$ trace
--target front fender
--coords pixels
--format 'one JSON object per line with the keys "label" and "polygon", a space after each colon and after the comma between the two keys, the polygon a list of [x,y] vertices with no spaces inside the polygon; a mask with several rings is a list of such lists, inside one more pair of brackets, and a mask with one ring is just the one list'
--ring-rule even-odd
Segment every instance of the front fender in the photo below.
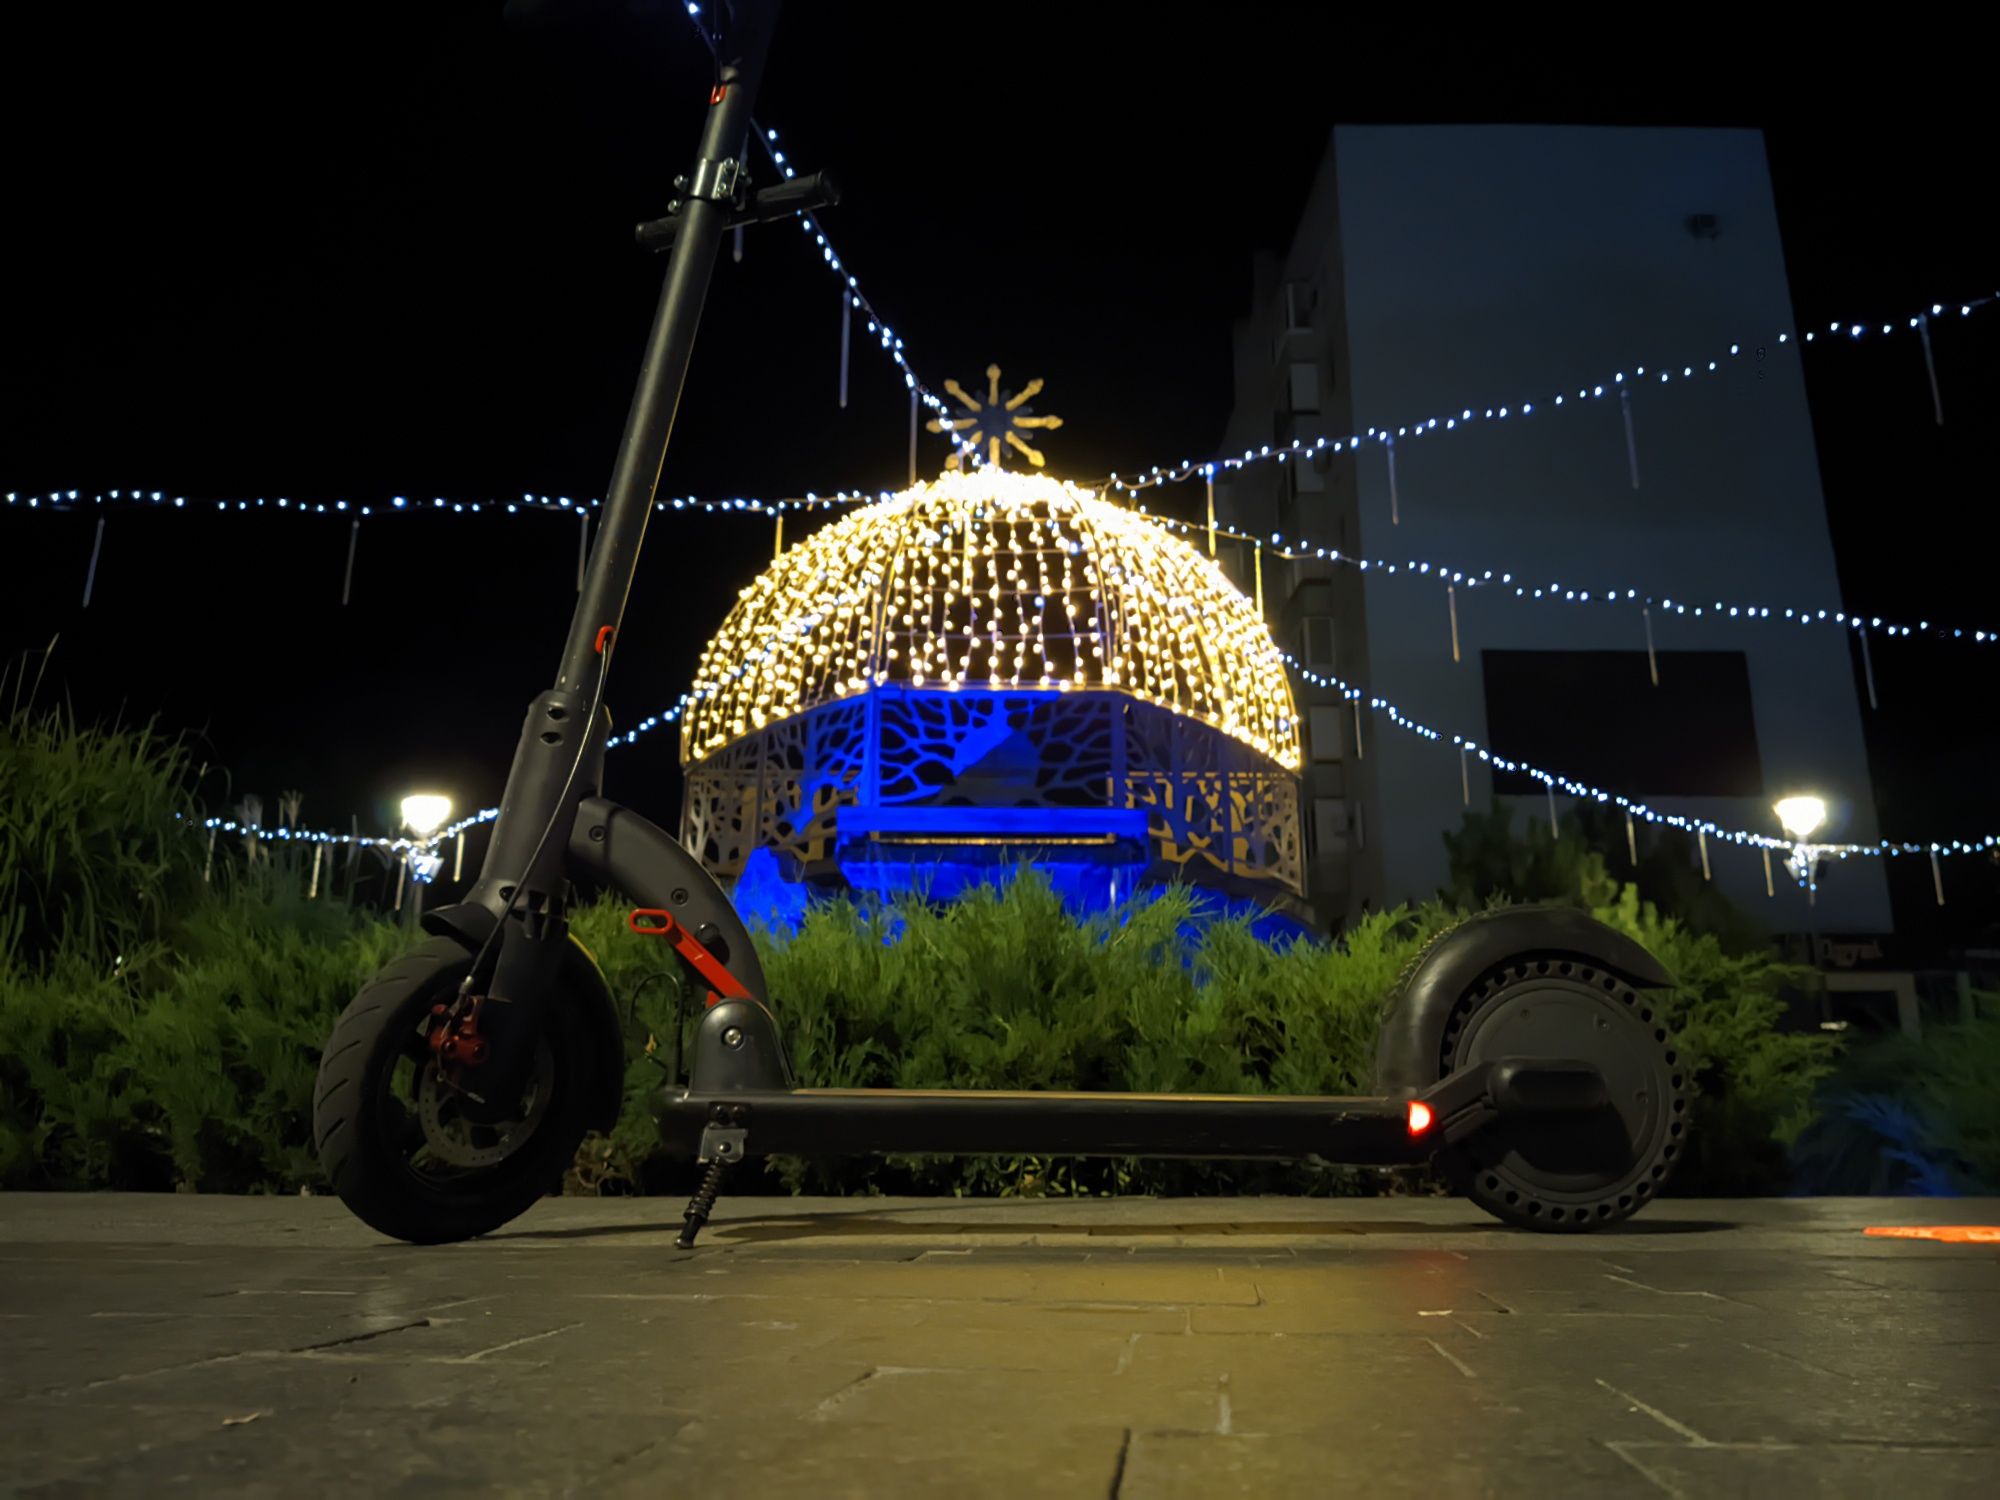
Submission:
{"label": "front fender", "polygon": [[695,856],[670,835],[638,814],[600,797],[582,801],[569,846],[571,867],[591,870],[640,906],[668,909],[678,922],[696,934],[754,998],[768,1006],[768,990],[760,959],[747,928],[728,897]]}
{"label": "front fender", "polygon": [[[768,1004],[766,980],[750,934],[726,895],[695,857],[672,837],[636,813],[599,797],[581,801],[568,845],[569,869],[600,877],[638,905],[665,908],[701,938],[757,1001]],[[593,956],[574,938],[563,973],[586,1013],[600,1078],[597,1129],[610,1129],[621,1107],[624,1073],[624,1031],[618,1008]],[[486,940],[505,905],[499,880],[483,880],[465,901],[426,912],[420,921],[428,932],[455,937],[475,950]]]}
{"label": "front fender", "polygon": [[1418,958],[1386,1006],[1377,1042],[1375,1093],[1393,1097],[1408,1097],[1437,1083],[1443,1036],[1452,1010],[1469,989],[1493,969],[1518,957],[1560,955],[1584,959],[1606,968],[1638,989],[1671,987],[1673,978],[1650,952],[1634,940],[1572,907],[1546,905],[1501,908],[1476,915],[1441,935]]}

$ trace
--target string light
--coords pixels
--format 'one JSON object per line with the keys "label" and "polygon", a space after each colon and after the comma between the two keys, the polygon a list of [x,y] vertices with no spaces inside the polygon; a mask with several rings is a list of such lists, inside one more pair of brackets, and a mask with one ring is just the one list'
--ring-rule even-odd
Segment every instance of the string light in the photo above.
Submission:
{"label": "string light", "polygon": [[378,837],[277,826],[213,817],[202,820],[199,826],[207,830],[296,844],[369,847],[393,854],[424,854],[470,829],[496,819],[498,807],[481,810],[423,837]]}
{"label": "string light", "polygon": [[950,691],[1113,689],[1206,723],[1292,770],[1301,763],[1290,685],[1262,618],[1212,560],[1128,510],[1053,478],[990,468],[946,474],[829,525],[785,553],[746,588],[702,657],[682,734],[682,762],[698,760],[775,721],[892,681]]}
{"label": "string light", "polygon": [[[1262,547],[1271,556],[1288,561],[1316,561],[1388,575],[1423,578],[1445,587],[1498,589],[1530,602],[1639,607],[1680,617],[1807,626],[1826,625],[1895,638],[1926,638],[1989,645],[2000,644],[2000,627],[1960,626],[1925,619],[1911,623],[1839,609],[1716,600],[1702,603],[1621,586],[1582,588],[1558,581],[1530,583],[1506,572],[1452,566],[1444,562],[1358,557],[1304,538],[1257,537],[1218,526],[1216,536]],[[159,491],[113,490],[93,493],[70,490],[31,495],[7,492],[7,505],[43,513],[64,513],[89,507],[128,505],[149,509],[241,511],[263,510],[295,515],[400,516],[404,515],[553,514],[572,516],[597,512],[601,500],[525,495],[514,501],[410,501],[400,496],[383,505],[277,500],[193,500]],[[782,499],[671,497],[655,501],[655,512],[754,515],[767,518],[886,503],[895,497],[892,491],[841,490]],[[1151,512],[1142,503],[1136,512],[1156,525],[1188,536],[1205,535],[1207,528]]]}
{"label": "string light", "polygon": [[[861,314],[871,337],[897,368],[907,391],[926,408],[941,416],[950,414],[945,401],[918,378],[905,353],[904,341],[873,305],[812,212],[808,211],[796,215],[803,232],[811,237],[829,270],[842,284],[852,312]],[[796,178],[798,171],[778,143],[778,132],[751,118],[752,131],[772,165],[786,181]],[[702,20],[700,6],[691,2],[686,6],[695,30],[713,55],[717,41]]]}
{"label": "string light", "polygon": [[[1388,718],[1399,729],[1421,739],[1452,746],[1501,771],[1526,775],[1554,791],[1618,807],[1634,818],[1748,847],[1765,848],[1793,856],[1803,846],[1795,841],[1722,826],[1708,820],[1665,813],[1634,800],[1501,755],[1467,737],[1443,732],[1410,717],[1388,700],[1368,694],[1337,675],[1310,669],[1289,653],[1278,652],[1283,664],[1301,679]],[[203,828],[302,843],[375,846],[386,851],[430,850],[472,828],[495,820],[498,808],[484,808],[424,839],[367,837],[297,829],[273,828],[216,818],[204,820]],[[1815,854],[1834,858],[1919,856],[1933,858],[2000,850],[2000,834],[1927,842],[1878,842],[1874,844],[1810,844]],[[618,748],[681,720],[692,705],[723,690],[723,682],[681,696],[677,703],[640,721],[631,731],[610,737],[609,748]],[[761,654],[776,655],[781,645],[776,638]],[[796,631],[778,633],[785,640],[796,639]]]}
{"label": "string light", "polygon": [[[945,475],[848,516],[783,554],[746,590],[704,655],[694,688],[607,742],[614,750],[676,723],[683,725],[682,759],[691,760],[777,718],[891,679],[946,688],[1103,688],[1124,692],[1210,723],[1293,771],[1302,763],[1289,680],[1262,621],[1213,560],[1087,491],[1049,478],[988,469]],[[485,807],[423,839],[366,837],[209,819],[204,828],[292,842],[371,846],[391,853],[426,852],[499,814]]]}
{"label": "string light", "polygon": [[[1724,601],[1696,602],[1621,586],[1582,588],[1560,582],[1533,583],[1504,571],[1457,568],[1442,562],[1357,557],[1304,539],[1289,539],[1276,532],[1261,538],[1217,527],[1216,535],[1256,546],[1285,561],[1319,561],[1392,576],[1421,578],[1447,588],[1497,589],[1531,602],[1640,607],[1690,619],[1769,622],[1804,626],[1826,625],[1900,638],[1919,636],[1988,645],[2000,643],[2000,628],[1974,628],[1921,620],[1913,624],[1847,610]],[[1142,505],[1138,512],[1162,527],[1190,536],[1206,534],[1207,527],[1148,512]]]}
{"label": "string light", "polygon": [[[257,512],[307,516],[381,517],[492,514],[523,515],[550,514],[574,517],[602,510],[601,498],[578,499],[525,494],[513,500],[453,500],[435,496],[426,502],[397,496],[385,502],[360,503],[347,500],[306,502],[286,498],[200,499],[141,489],[114,489],[95,492],[70,489],[37,494],[5,493],[6,505],[36,512],[61,513],[85,509],[124,507],[195,512],[242,513]],[[655,512],[743,513],[766,516],[826,510],[841,506],[876,503],[890,497],[893,491],[840,490],[824,496],[813,492],[785,499],[665,497],[654,500]]]}
{"label": "string light", "polygon": [[1338,676],[1308,668],[1289,653],[1280,653],[1288,667],[1307,683],[1339,693],[1345,700],[1365,706],[1407,733],[1436,743],[1448,743],[1503,772],[1525,775],[1549,788],[1581,799],[1617,806],[1631,817],[1736,844],[1792,854],[1806,848],[1814,855],[1837,858],[1918,856],[1935,857],[2000,850],[2000,834],[1928,843],[1879,841],[1873,844],[1804,842],[1725,827],[1708,820],[1666,813],[1634,800],[1497,753],[1467,737],[1445,733],[1406,715],[1390,700],[1368,694]]}
{"label": "string light", "polygon": [[[230,511],[270,509],[302,514],[372,515],[479,512],[485,510],[568,512],[599,508],[602,502],[526,494],[517,501],[456,501],[434,496],[428,503],[397,495],[385,504],[292,501],[286,498],[189,500],[184,496],[140,488],[91,493],[60,489],[41,494],[6,493],[6,504],[32,509],[121,502],[165,508]],[[1347,438],[1293,439],[1289,444],[1265,445],[1213,461],[1180,460],[1176,465],[1152,465],[1143,477],[1128,479],[1114,472],[1099,488],[1135,495],[1144,490],[1270,461],[1360,450],[1362,446],[1535,414],[1538,402],[1471,408],[1390,428],[1376,427]],[[762,514],[880,501],[889,493],[840,490],[829,496],[769,500],[745,498],[702,500],[692,496],[657,500],[655,510],[743,511]],[[950,417],[948,404],[916,379],[903,352],[903,344],[854,285],[855,306],[869,314],[869,328],[905,375],[906,383],[932,411]],[[1830,336],[1845,332],[1849,343],[1865,337],[1924,331],[1926,313],[1874,326],[1836,321],[1827,325]],[[1610,383],[1580,386],[1573,401],[1561,393],[1538,404],[1543,410],[1600,398],[1624,385],[1626,372],[1618,371]],[[1720,371],[1747,346],[1739,342],[1730,344],[1726,356],[1680,366],[1678,376],[1685,380]],[[1998,294],[1953,304],[1931,303],[1927,316],[1968,316],[2000,299]],[[776,133],[758,127],[760,137],[787,179],[796,174],[775,148]],[[831,265],[839,260],[814,220],[803,220]],[[1818,334],[1810,330],[1796,340],[1789,334],[1778,334],[1776,344],[1813,342]],[[1677,377],[1674,368],[1654,371],[1663,384]],[[1645,378],[1648,366],[1634,366],[1633,378]]]}
{"label": "string light", "polygon": [[[1370,695],[1335,674],[1310,669],[1289,653],[1280,651],[1277,658],[1301,679],[1389,719],[1398,728],[1418,738],[1452,746],[1503,772],[1524,774],[1553,791],[1616,806],[1633,817],[1749,847],[1766,848],[1793,856],[1801,846],[1794,841],[1721,826],[1707,820],[1665,813],[1631,799],[1501,755],[1467,737],[1443,732],[1410,717],[1388,700]],[[498,807],[489,807],[470,814],[425,839],[372,837],[292,828],[272,828],[220,818],[205,819],[201,826],[209,830],[270,838],[290,843],[370,846],[392,853],[432,850],[462,833],[498,818]],[[1835,858],[1923,856],[1933,859],[2000,849],[2000,834],[1926,842],[1878,842],[1874,844],[1811,844],[1814,854]],[[733,673],[682,695],[676,703],[642,719],[632,729],[609,739],[607,748],[616,749],[682,721],[690,709],[741,681],[742,674]],[[745,669],[785,654],[813,628],[803,619],[770,632],[768,640],[745,661]],[[1295,746],[1295,714],[1287,688],[1285,700]],[[1295,770],[1299,763],[1295,748],[1288,767]]]}
{"label": "string light", "polygon": [[[1586,382],[1545,397],[1466,407],[1391,426],[1369,427],[1365,434],[1339,439],[1294,439],[1289,444],[1263,445],[1212,462],[1187,460],[1150,466],[1143,474],[1128,478],[1114,472],[1105,487],[1134,495],[1147,489],[1246,468],[1273,460],[1281,461],[1323,453],[1356,452],[1366,445],[1381,446],[1485,424],[1513,421],[1614,397],[1637,382],[1668,384],[1675,380],[1687,382],[1722,373],[1740,360],[1744,348],[1791,347],[1816,341],[1819,332],[1810,329],[1802,334],[1780,333],[1771,341],[1737,341],[1705,359],[1676,361],[1664,366],[1634,365],[1607,378]],[[1914,333],[1927,338],[1930,319],[1955,313],[1962,319],[2000,299],[2000,293],[1951,304],[1931,303],[1928,312],[1877,324],[1832,322],[1826,331],[1850,343],[1866,338]]]}
{"label": "string light", "polygon": [[[1184,523],[1123,510],[1077,487],[1038,477],[983,472],[947,476],[898,496],[843,491],[794,499],[655,500],[655,510],[774,514],[868,504],[778,560],[743,596],[704,656],[694,691],[607,743],[612,749],[683,719],[684,763],[778,717],[898,676],[916,685],[1117,689],[1204,720],[1295,770],[1299,767],[1296,715],[1282,667],[1272,679],[1269,633],[1213,561],[1145,526],[1145,520],[1191,531]],[[1405,569],[1458,587],[1509,586],[1518,598],[1640,604],[1684,615],[1832,623],[1908,637],[1913,628],[1835,611],[1682,602],[1618,590],[1578,590],[1411,561]],[[1344,439],[1267,445],[1212,462],[1153,466],[1139,479],[1112,474],[1105,487],[1129,493],[1258,464],[1534,415],[1535,401],[1438,415]],[[392,499],[388,505],[251,500],[197,502],[196,509],[360,516],[481,512],[590,514],[602,502],[525,494],[515,502]],[[1631,816],[1755,847],[1796,851],[1798,843],[1671,814],[1501,755],[1463,736],[1448,736],[1461,751],[1575,796],[1617,805]],[[813,214],[799,220],[915,399],[943,417],[951,409],[914,374],[900,338],[868,300]],[[426,857],[440,844],[499,816],[486,807],[422,839],[365,837],[207,818],[204,828],[289,842],[367,846]],[[1968,842],[1811,845],[1814,854],[1834,857],[1968,854],[2000,847],[2000,835]],[[1272,537],[1274,553],[1397,572],[1397,565]],[[189,500],[157,491],[112,489],[89,500],[185,510]],[[1439,743],[1448,738],[1379,697],[1365,702],[1403,730]],[[1309,682],[1361,702],[1362,690],[1277,652],[1277,658]],[[5,496],[8,506],[58,511],[82,505],[80,492]],[[772,131],[752,122],[764,150],[785,180],[797,176]],[[1603,399],[1601,381],[1540,402],[1544,409]],[[1680,379],[1721,372],[1726,359],[1682,365]],[[1950,637],[1992,642],[1995,631],[1951,629]],[[1958,305],[1961,318],[1996,300],[1987,296]],[[773,622],[785,603],[807,606],[782,624]],[[1871,335],[1872,326],[1847,324],[1849,342]],[[686,9],[712,48],[696,3]],[[1903,327],[1927,334],[1922,314]]]}

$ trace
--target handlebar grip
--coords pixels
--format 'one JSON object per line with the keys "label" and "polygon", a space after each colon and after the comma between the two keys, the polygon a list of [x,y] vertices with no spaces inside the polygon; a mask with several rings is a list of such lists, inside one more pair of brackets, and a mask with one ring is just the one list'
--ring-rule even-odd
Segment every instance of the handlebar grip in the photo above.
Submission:
{"label": "handlebar grip", "polygon": [[797,211],[837,205],[840,200],[840,190],[831,173],[821,170],[807,176],[796,177],[756,193],[748,207],[748,222],[765,222],[787,216]]}
{"label": "handlebar grip", "polygon": [[650,251],[664,251],[670,249],[677,234],[680,223],[678,216],[670,215],[662,218],[641,223],[635,227],[635,239],[641,248]]}
{"label": "handlebar grip", "polygon": [[[744,208],[731,216],[731,226],[769,222],[800,212],[837,204],[840,200],[840,191],[831,173],[821,171],[756,191]],[[672,246],[681,222],[675,214],[636,225],[634,237],[643,249],[663,252]]]}

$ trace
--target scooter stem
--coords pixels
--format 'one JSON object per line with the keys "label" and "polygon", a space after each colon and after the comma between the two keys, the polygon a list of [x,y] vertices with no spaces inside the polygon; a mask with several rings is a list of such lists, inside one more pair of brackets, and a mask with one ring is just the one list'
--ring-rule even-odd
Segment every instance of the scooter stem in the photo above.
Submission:
{"label": "scooter stem", "polygon": [[606,625],[616,631],[622,620],[714,267],[733,209],[727,193],[700,195],[718,170],[734,174],[745,153],[755,93],[760,82],[778,0],[737,0],[735,24],[728,39],[736,56],[720,60],[719,77],[703,132],[698,161],[680,212],[681,226],[673,246],[624,433],[605,498],[598,531],[564,649],[556,687],[582,691],[599,667],[599,633]]}
{"label": "scooter stem", "polygon": [[[516,1096],[526,1076],[565,940],[570,834],[581,802],[599,792],[609,715],[591,713],[626,606],[720,243],[746,186],[740,170],[779,0],[737,0],[721,51],[697,161],[681,183],[680,218],[634,394],[555,684],[530,704],[479,878],[460,903],[428,915],[424,926],[497,949],[489,991],[496,1003],[481,1020],[492,1049],[481,1080],[496,1110]],[[516,919],[492,942],[493,924],[511,913]]]}
{"label": "scooter stem", "polygon": [[776,0],[739,0],[729,38],[734,55],[722,57],[689,193],[679,210],[683,222],[672,249],[626,425],[554,687],[530,704],[479,880],[464,899],[499,918],[518,882],[549,905],[559,905],[566,837],[542,838],[549,828],[568,829],[579,801],[597,792],[606,731],[604,720],[586,723],[588,705],[625,609],[712,273],[731,209],[717,180],[725,187],[745,152],[752,108],[778,6]]}

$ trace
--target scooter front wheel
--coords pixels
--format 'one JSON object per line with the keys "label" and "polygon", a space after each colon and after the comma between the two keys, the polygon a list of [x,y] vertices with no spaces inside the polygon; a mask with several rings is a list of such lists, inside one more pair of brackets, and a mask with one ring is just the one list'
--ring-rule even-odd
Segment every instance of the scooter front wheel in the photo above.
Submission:
{"label": "scooter front wheel", "polygon": [[428,1035],[437,1019],[432,1007],[449,1002],[470,967],[471,956],[457,940],[434,937],[380,972],[349,1003],[325,1046],[315,1088],[314,1138],[319,1158],[338,1195],[359,1218],[384,1234],[415,1243],[444,1243],[488,1233],[517,1217],[559,1182],[577,1152],[592,1112],[595,1071],[586,1043],[560,1001],[545,1008],[548,1017],[519,1106],[505,1120],[479,1121],[460,1111],[458,1095],[433,1056]]}

